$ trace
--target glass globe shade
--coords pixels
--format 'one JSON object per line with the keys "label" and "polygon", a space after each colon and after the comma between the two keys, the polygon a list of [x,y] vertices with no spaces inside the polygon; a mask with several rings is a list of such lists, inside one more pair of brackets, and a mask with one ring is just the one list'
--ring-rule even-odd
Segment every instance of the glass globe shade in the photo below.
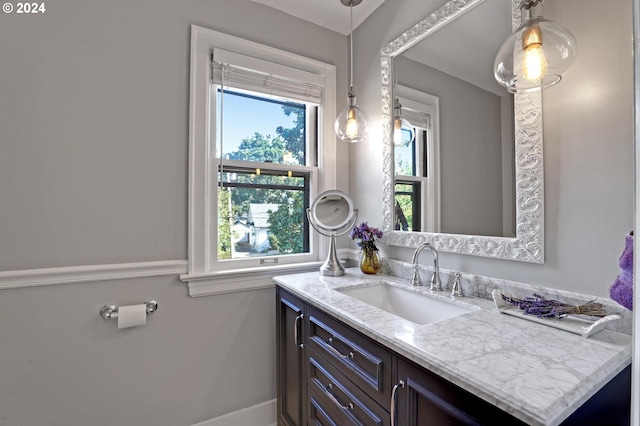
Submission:
{"label": "glass globe shade", "polygon": [[511,93],[527,93],[550,87],[558,83],[573,64],[576,54],[576,40],[568,30],[553,22],[540,17],[526,19],[507,39],[500,48],[494,63],[494,74],[497,81]]}
{"label": "glass globe shade", "polygon": [[366,114],[354,103],[349,105],[340,113],[336,119],[334,127],[337,135],[342,141],[353,143],[364,141],[367,137],[369,125],[369,120]]}

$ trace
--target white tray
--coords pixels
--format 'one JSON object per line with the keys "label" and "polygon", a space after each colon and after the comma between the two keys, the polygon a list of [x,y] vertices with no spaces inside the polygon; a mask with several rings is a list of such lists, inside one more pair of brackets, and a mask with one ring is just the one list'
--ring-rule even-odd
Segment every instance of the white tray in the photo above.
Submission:
{"label": "white tray", "polygon": [[596,321],[591,321],[582,317],[570,315],[560,318],[541,318],[534,315],[527,314],[519,308],[511,305],[502,298],[503,293],[507,297],[511,297],[510,295],[501,291],[496,289],[491,292],[496,306],[501,313],[510,315],[556,328],[581,335],[586,338],[592,336],[605,328],[608,322],[620,319],[620,315],[611,314],[601,318]]}

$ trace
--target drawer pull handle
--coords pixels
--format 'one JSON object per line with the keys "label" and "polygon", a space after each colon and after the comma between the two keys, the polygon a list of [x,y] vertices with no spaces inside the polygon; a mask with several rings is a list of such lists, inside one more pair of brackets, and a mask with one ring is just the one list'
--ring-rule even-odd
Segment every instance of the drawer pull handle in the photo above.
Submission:
{"label": "drawer pull handle", "polygon": [[392,391],[390,408],[391,426],[395,426],[396,424],[396,415],[397,403],[396,396],[398,388],[405,388],[405,384],[404,381],[400,380],[398,384],[394,385]]}
{"label": "drawer pull handle", "polygon": [[294,323],[294,344],[299,348],[303,348],[304,344],[303,343],[299,343],[299,334],[298,327],[299,321],[303,319],[305,315],[301,313],[301,314],[296,317]]}
{"label": "drawer pull handle", "polygon": [[335,395],[330,391],[333,389],[333,385],[331,382],[326,386],[325,391],[332,401],[342,409],[346,411],[347,410],[353,410],[355,406],[351,402],[346,405],[342,405]]}
{"label": "drawer pull handle", "polygon": [[347,356],[343,354],[334,347],[332,346],[333,342],[333,338],[329,338],[327,342],[328,349],[335,355],[342,358],[347,359],[352,359],[354,358],[354,354],[351,350]]}

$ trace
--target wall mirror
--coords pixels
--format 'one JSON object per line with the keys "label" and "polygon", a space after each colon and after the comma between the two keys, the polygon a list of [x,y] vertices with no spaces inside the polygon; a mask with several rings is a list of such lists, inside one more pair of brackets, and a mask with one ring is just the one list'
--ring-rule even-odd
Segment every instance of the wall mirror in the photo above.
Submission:
{"label": "wall mirror", "polygon": [[[382,101],[384,134],[383,147],[383,225],[386,244],[413,247],[424,241],[431,242],[439,251],[537,263],[544,262],[543,156],[541,93],[511,95],[496,83],[493,74],[493,61],[500,46],[520,20],[519,0],[455,0],[447,3],[403,33],[381,50]],[[409,117],[412,125],[417,124],[414,141],[396,146],[393,140],[394,103],[398,99],[403,106],[403,116]]]}

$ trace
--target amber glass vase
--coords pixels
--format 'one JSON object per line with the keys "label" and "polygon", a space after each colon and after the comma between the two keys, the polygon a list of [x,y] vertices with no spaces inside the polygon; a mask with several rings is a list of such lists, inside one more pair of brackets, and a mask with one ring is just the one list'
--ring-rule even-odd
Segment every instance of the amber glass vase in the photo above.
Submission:
{"label": "amber glass vase", "polygon": [[377,250],[367,249],[363,249],[361,252],[360,268],[363,273],[368,274],[377,274],[380,269],[380,262],[378,252]]}

